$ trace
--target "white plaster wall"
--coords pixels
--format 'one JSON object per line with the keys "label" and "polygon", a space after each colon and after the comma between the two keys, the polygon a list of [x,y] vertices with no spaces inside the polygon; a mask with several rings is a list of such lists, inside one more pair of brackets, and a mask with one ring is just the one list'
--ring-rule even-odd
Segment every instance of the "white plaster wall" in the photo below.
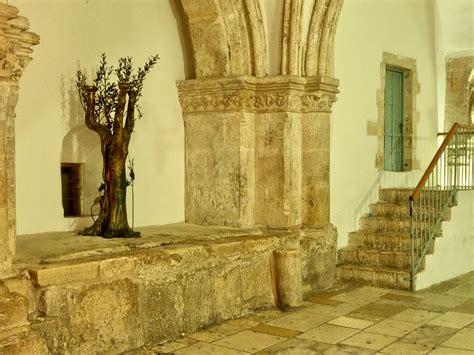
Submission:
{"label": "white plaster wall", "polygon": [[435,246],[434,253],[426,257],[426,267],[424,271],[418,274],[416,284],[417,290],[422,289],[457,276],[474,270],[474,191],[464,191],[458,193],[458,205],[452,208],[450,221],[442,223],[443,236],[435,239]]}
{"label": "white plaster wall", "polygon": [[185,79],[181,47],[176,23],[168,0],[10,0],[10,4],[18,7],[22,15],[29,18],[32,30],[41,36],[41,44],[34,48],[33,60],[21,80],[21,91],[16,113],[17,230],[19,234],[59,230],[76,229],[90,222],[62,217],[60,166],[63,139],[70,130],[83,122],[83,113],[75,100],[74,78],[78,63],[89,71],[96,69],[101,53],[105,52],[114,65],[121,56],[132,56],[136,65],[142,65],[149,56],[158,52],[161,58],[145,82],[141,104],[144,117],[137,122],[130,146],[130,154],[135,160],[136,177],[135,194],[135,226],[172,223],[184,220],[184,128],[175,84],[176,80]]}
{"label": "white plaster wall", "polygon": [[433,11],[431,2],[422,0],[380,0],[376,1],[346,0],[342,9],[335,40],[335,77],[339,79],[341,93],[333,107],[331,125],[331,221],[338,229],[339,235],[338,242],[339,248],[347,244],[348,232],[358,230],[360,216],[368,211],[369,204],[377,201],[377,192],[379,187],[414,187],[422,173],[421,169],[400,173],[378,172],[375,166],[375,158],[377,150],[377,137],[367,135],[367,121],[376,121],[378,117],[376,99],[376,93],[381,84],[380,67],[384,51],[416,59],[421,92],[416,99],[416,106],[420,114],[420,122],[415,122],[417,135],[414,158],[420,161],[420,168],[425,169],[436,150],[437,116],[437,91]]}

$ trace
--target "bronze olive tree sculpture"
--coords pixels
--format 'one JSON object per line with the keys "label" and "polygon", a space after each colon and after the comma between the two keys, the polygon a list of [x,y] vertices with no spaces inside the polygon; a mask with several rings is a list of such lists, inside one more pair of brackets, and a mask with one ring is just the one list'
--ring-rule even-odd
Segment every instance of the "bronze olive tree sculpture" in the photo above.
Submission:
{"label": "bronze olive tree sculpture", "polygon": [[[143,67],[133,73],[132,61],[130,57],[121,58],[117,69],[107,65],[106,56],[103,54],[92,86],[88,84],[86,74],[80,69],[77,73],[77,85],[82,104],[85,111],[85,123],[87,127],[99,135],[103,160],[102,184],[103,196],[100,202],[101,210],[93,225],[78,233],[82,235],[101,236],[105,238],[114,238],[118,237],[127,238],[139,237],[140,233],[131,229],[127,221],[126,190],[129,183],[126,176],[126,162],[131,135],[134,129],[136,117],[135,110],[141,118],[141,112],[137,103],[141,96],[144,79],[159,59],[158,55],[150,57]],[[113,73],[117,77],[117,82],[113,82]]]}

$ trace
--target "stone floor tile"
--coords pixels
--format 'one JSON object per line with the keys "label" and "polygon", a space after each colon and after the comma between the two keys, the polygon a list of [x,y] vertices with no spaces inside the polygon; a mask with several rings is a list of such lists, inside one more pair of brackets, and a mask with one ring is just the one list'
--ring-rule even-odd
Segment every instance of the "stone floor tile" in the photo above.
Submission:
{"label": "stone floor tile", "polygon": [[326,343],[335,344],[359,332],[359,330],[345,327],[342,327],[334,325],[325,324],[320,326],[298,336],[298,338],[307,339]]}
{"label": "stone floor tile", "polygon": [[200,342],[204,342],[209,343],[213,342],[217,340],[225,337],[225,335],[208,331],[207,330],[205,331],[201,331],[188,335],[189,338],[194,339]]}
{"label": "stone floor tile", "polygon": [[[323,315],[331,317],[337,317],[345,314],[350,312],[349,308],[343,307],[337,307],[329,305],[318,304],[314,304],[308,307],[305,307],[304,311],[306,312]],[[353,303],[351,306],[354,307]]]}
{"label": "stone floor tile", "polygon": [[412,344],[397,342],[395,342],[381,350],[381,353],[396,354],[407,354],[405,355],[411,354],[415,355],[416,354],[424,354],[428,353],[430,349],[427,348],[421,345],[416,344]]}
{"label": "stone floor tile", "polygon": [[401,337],[407,334],[419,326],[418,324],[409,322],[402,321],[391,319],[386,319],[366,329],[367,332],[371,332],[379,334],[388,335],[397,337]]}
{"label": "stone floor tile", "polygon": [[432,320],[427,324],[460,329],[468,325],[474,321],[474,314],[464,313],[452,312],[448,312]]}
{"label": "stone floor tile", "polygon": [[423,345],[432,350],[441,343],[446,340],[454,334],[457,330],[453,328],[443,327],[426,324],[423,324],[400,339],[400,342]]}
{"label": "stone floor tile", "polygon": [[378,298],[378,296],[368,294],[354,291],[352,291],[348,292],[342,293],[336,296],[331,298],[331,299],[343,302],[356,304],[363,305],[373,302],[374,300]]}
{"label": "stone floor tile", "polygon": [[342,344],[335,344],[328,349],[323,352],[324,355],[331,355],[348,354],[367,355],[371,354],[375,354],[375,351],[358,347],[351,346]]}
{"label": "stone floor tile", "polygon": [[439,347],[429,353],[430,354],[449,355],[465,355],[463,354],[469,355],[467,354],[472,355],[473,353],[472,351],[460,349],[445,347]]}
{"label": "stone floor tile", "polygon": [[307,298],[305,301],[312,303],[330,305],[334,306],[337,305],[342,304],[342,302],[340,301],[334,300],[330,298],[324,297],[320,297],[320,296],[316,294]]}
{"label": "stone floor tile", "polygon": [[258,324],[258,325],[252,328],[250,328],[251,331],[256,332],[288,338],[295,337],[301,334],[301,332],[295,330],[278,327],[266,324]]}
{"label": "stone floor tile", "polygon": [[315,327],[332,319],[333,317],[318,314],[303,312],[297,312],[291,313],[272,321],[265,323],[270,325],[299,331],[304,332],[309,330]]}
{"label": "stone floor tile", "polygon": [[435,293],[442,293],[440,294],[446,293],[458,287],[461,283],[461,282],[454,279],[451,280],[447,281],[446,281],[436,285],[429,287],[429,291]]}
{"label": "stone floor tile", "polygon": [[345,316],[353,318],[360,319],[368,321],[375,323],[377,323],[387,318],[385,317],[384,317],[376,315],[364,313],[361,313],[356,310],[356,311],[348,313]]}
{"label": "stone floor tile", "polygon": [[449,308],[453,308],[466,301],[466,298],[455,296],[440,294],[435,294],[425,299],[421,302],[420,303],[437,306],[447,307]]}
{"label": "stone floor tile", "polygon": [[460,331],[454,335],[442,344],[443,346],[468,350],[474,351],[474,329],[466,328]]}
{"label": "stone floor tile", "polygon": [[160,353],[172,353],[176,351],[189,345],[173,341],[165,343],[152,347],[151,350]]}
{"label": "stone floor tile", "polygon": [[237,333],[219,340],[218,340],[212,344],[216,345],[221,346],[233,349],[252,353],[260,351],[266,348],[283,341],[287,339],[285,338],[246,330],[239,333]]}
{"label": "stone floor tile", "polygon": [[195,354],[204,355],[243,355],[249,353],[219,346],[214,344],[204,343],[199,342],[195,344],[178,350],[174,352],[174,354],[183,355],[197,355]]}
{"label": "stone floor tile", "polygon": [[359,308],[355,312],[359,313],[363,313],[371,315],[384,317],[386,318],[391,317],[407,309],[406,307],[402,306],[397,306],[378,303],[374,302]]}
{"label": "stone floor tile", "polygon": [[[276,309],[266,309],[268,310],[264,310],[258,311],[248,317],[247,319],[259,323],[264,323],[268,321],[276,319],[285,315],[286,313]],[[247,327],[250,328],[256,325],[255,323],[254,325]],[[230,323],[236,325],[238,324],[232,323]]]}
{"label": "stone floor tile", "polygon": [[418,302],[422,301],[422,298],[410,295],[397,294],[392,292],[390,292],[381,296],[382,299],[386,299],[395,301],[406,302]]}
{"label": "stone floor tile", "polygon": [[417,323],[424,323],[436,318],[442,314],[437,312],[431,312],[426,310],[412,309],[410,308],[397,314],[391,317],[391,319],[402,321]]}
{"label": "stone floor tile", "polygon": [[473,284],[469,284],[467,285],[463,285],[450,290],[445,293],[448,295],[460,297],[471,298],[474,293],[474,286]]}
{"label": "stone floor tile", "polygon": [[[225,324],[229,324],[235,326],[246,329],[251,328],[259,324],[259,322],[251,319],[246,319],[242,318],[240,319],[236,319],[227,321]],[[283,315],[283,313],[278,311],[280,316],[280,314]]]}
{"label": "stone floor tile", "polygon": [[412,304],[411,304],[409,308],[412,308],[424,310],[441,313],[444,313],[449,311],[453,309],[453,307],[449,307],[440,305],[429,304],[427,303],[420,302]]}
{"label": "stone floor tile", "polygon": [[386,294],[390,292],[390,289],[381,288],[372,286],[370,286],[364,285],[366,286],[361,286],[356,290],[359,292],[363,293],[377,297],[381,297]]}
{"label": "stone floor tile", "polygon": [[399,338],[390,336],[378,334],[370,333],[363,331],[343,341],[342,344],[365,348],[375,350],[379,350],[387,346],[397,340]]}
{"label": "stone floor tile", "polygon": [[187,346],[192,345],[198,342],[197,340],[185,337],[183,338],[182,338],[175,340],[175,342],[183,344]]}
{"label": "stone floor tile", "polygon": [[255,354],[259,355],[274,354],[297,355],[307,355],[321,354],[325,350],[333,346],[330,344],[313,341],[305,339],[300,339],[292,338],[285,341],[272,346],[265,349]]}
{"label": "stone floor tile", "polygon": [[466,313],[474,314],[474,298],[470,298],[461,304],[452,309],[453,312]]}
{"label": "stone floor tile", "polygon": [[249,328],[242,326],[238,326],[231,324],[227,323],[223,323],[223,324],[216,325],[209,328],[209,331],[215,333],[222,334],[227,336],[233,334]]}
{"label": "stone floor tile", "polygon": [[342,316],[342,317],[337,318],[327,323],[329,324],[341,326],[358,329],[363,329],[368,327],[374,324],[373,322],[360,319]]}

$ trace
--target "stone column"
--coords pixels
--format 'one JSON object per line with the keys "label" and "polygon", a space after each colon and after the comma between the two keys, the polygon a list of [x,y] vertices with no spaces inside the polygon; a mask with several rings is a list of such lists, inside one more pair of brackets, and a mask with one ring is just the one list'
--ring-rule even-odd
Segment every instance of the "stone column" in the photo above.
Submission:
{"label": "stone column", "polygon": [[186,147],[186,222],[198,224],[225,225],[246,228],[260,227],[279,228],[325,225],[329,223],[329,118],[331,106],[336,97],[338,81],[329,77],[319,76],[305,77],[290,75],[264,77],[244,76],[229,78],[187,80],[178,82],[179,95],[185,123]]}
{"label": "stone column", "polygon": [[284,309],[290,307],[297,307],[302,305],[303,298],[302,285],[301,260],[301,252],[297,249],[284,249],[274,251],[275,269],[275,276],[278,295],[278,305]]}
{"label": "stone column", "polygon": [[27,31],[29,24],[26,18],[18,16],[18,11],[15,7],[0,3],[0,277],[8,275],[11,270],[11,265],[15,249],[16,224],[15,197],[15,134],[14,121],[15,115],[14,111],[17,103],[19,88],[18,83],[24,69],[30,61],[31,46],[39,43],[39,37]]}

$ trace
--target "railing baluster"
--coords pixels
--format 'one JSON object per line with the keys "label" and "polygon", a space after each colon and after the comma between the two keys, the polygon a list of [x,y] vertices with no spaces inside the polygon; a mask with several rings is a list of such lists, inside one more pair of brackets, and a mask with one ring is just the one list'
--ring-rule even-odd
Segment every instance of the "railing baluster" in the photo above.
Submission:
{"label": "railing baluster", "polygon": [[436,237],[439,233],[441,224],[446,212],[453,205],[458,190],[474,189],[474,126],[462,126],[456,123],[447,134],[433,159],[409,199],[410,217],[411,259],[411,289],[416,290],[415,279],[416,275],[425,261],[425,257]]}

